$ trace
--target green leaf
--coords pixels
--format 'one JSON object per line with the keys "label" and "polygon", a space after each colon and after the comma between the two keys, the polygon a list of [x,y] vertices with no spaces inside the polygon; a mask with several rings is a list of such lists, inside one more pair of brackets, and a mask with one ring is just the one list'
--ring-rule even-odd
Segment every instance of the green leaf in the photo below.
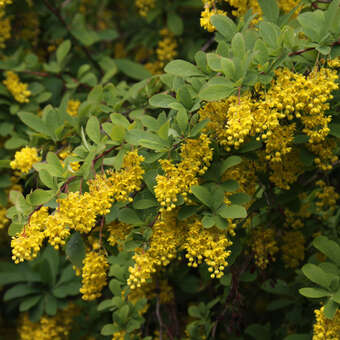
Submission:
{"label": "green leaf", "polygon": [[38,116],[33,114],[29,112],[19,112],[18,115],[19,117],[27,126],[43,135],[48,136],[52,138],[53,136],[52,132],[50,131],[49,126],[42,121]]}
{"label": "green leaf", "polygon": [[73,280],[59,285],[53,289],[53,295],[58,298],[66,298],[67,296],[71,296],[78,295],[79,293],[79,289],[81,288],[81,284],[79,280]]}
{"label": "green leaf", "polygon": [[117,331],[116,326],[115,328],[113,324],[106,324],[106,326],[105,324],[101,330],[101,334],[104,336],[109,336],[113,334]]}
{"label": "green leaf", "polygon": [[20,303],[19,308],[20,312],[24,312],[27,311],[36,305],[41,299],[42,298],[41,295],[37,295],[25,299]]}
{"label": "green leaf", "polygon": [[234,205],[229,205],[231,206],[224,205],[217,210],[217,212],[221,217],[226,218],[233,218],[231,219],[238,218],[246,218],[247,216],[247,212],[245,208],[241,206],[233,204]]}
{"label": "green leaf", "polygon": [[209,122],[209,121],[210,120],[206,119],[201,121],[195,125],[194,126],[191,131],[190,133],[190,137],[196,137],[205,127]]}
{"label": "green leaf", "polygon": [[313,240],[313,246],[315,247],[324,254],[331,260],[335,263],[340,267],[340,247],[335,241],[331,240],[324,236],[319,236]]}
{"label": "green leaf", "polygon": [[150,105],[154,107],[165,108],[169,108],[169,105],[175,102],[177,102],[175,98],[169,95],[163,94],[157,94],[152,97],[149,100]]}
{"label": "green leaf", "polygon": [[176,121],[179,127],[183,134],[186,130],[188,125],[188,115],[186,110],[184,109],[180,109],[182,110],[178,110],[176,117]]}
{"label": "green leaf", "polygon": [[83,259],[85,258],[85,245],[83,240],[82,237],[79,232],[74,232],[71,236],[69,240],[66,245],[65,252],[67,256],[70,260],[73,265],[79,268],[83,267],[82,266]]}
{"label": "green leaf", "polygon": [[259,340],[270,340],[271,338],[271,336],[269,326],[265,326],[260,324],[252,324],[246,328],[245,333],[249,335],[254,339]]}
{"label": "green leaf", "polygon": [[247,194],[243,192],[238,192],[240,193],[236,193],[228,197],[232,204],[242,205],[248,203],[251,199],[251,197]]}
{"label": "green leaf", "polygon": [[12,237],[16,236],[19,232],[20,234],[24,227],[24,224],[20,224],[12,222],[9,227],[8,230],[8,235]]}
{"label": "green leaf", "polygon": [[211,22],[218,32],[224,36],[228,42],[232,40],[232,37],[236,34],[237,30],[235,23],[228,17],[223,15],[213,15],[210,19]]}
{"label": "green leaf", "polygon": [[280,31],[280,30],[277,26],[270,22],[265,21],[261,21],[259,25],[259,29],[260,35],[263,39],[269,46],[273,48],[277,48]]}
{"label": "green leaf", "polygon": [[340,138],[340,124],[336,123],[330,123],[329,125],[330,131],[330,135],[334,136],[338,138]]}
{"label": "green leaf", "polygon": [[201,72],[197,67],[190,63],[184,60],[179,59],[175,60],[174,60],[167,64],[164,70],[167,73],[173,74],[182,77],[200,76],[204,75]]}
{"label": "green leaf", "polygon": [[52,295],[48,293],[47,293],[44,298],[45,310],[46,314],[52,316],[53,316],[56,314],[57,310],[57,302],[56,298]]}
{"label": "green leaf", "polygon": [[202,219],[202,224],[204,228],[210,228],[215,225],[215,220],[214,216],[209,215],[205,215]]}
{"label": "green leaf", "polygon": [[270,21],[274,23],[276,23],[278,19],[279,15],[279,8],[276,0],[258,0],[259,3],[262,10],[263,16]]}
{"label": "green leaf", "polygon": [[55,190],[47,190],[37,189],[27,196],[32,205],[34,206],[38,206],[43,204],[51,200],[55,195]]}
{"label": "green leaf", "polygon": [[137,214],[135,210],[130,208],[124,208],[119,211],[118,217],[120,221],[128,224],[135,225],[143,225],[144,223]]}
{"label": "green leaf", "polygon": [[115,62],[119,70],[129,77],[138,80],[142,80],[147,78],[151,76],[151,74],[145,67],[138,63],[132,61],[128,59],[114,59]]}
{"label": "green leaf", "polygon": [[310,334],[292,334],[288,335],[288,336],[283,339],[285,340],[310,340],[311,337]]}
{"label": "green leaf", "polygon": [[141,200],[134,201],[133,206],[134,209],[141,210],[147,209],[158,205],[158,202],[154,200],[148,199],[139,199]]}
{"label": "green leaf", "polygon": [[26,284],[19,284],[7,290],[3,297],[4,301],[8,301],[13,299],[18,298],[37,293],[39,293],[39,289],[32,287],[25,283]]}
{"label": "green leaf", "polygon": [[71,48],[71,44],[70,40],[66,40],[62,42],[57,49],[56,54],[57,63],[60,64],[62,64],[64,61]]}
{"label": "green leaf", "polygon": [[186,109],[190,110],[191,109],[193,105],[193,101],[190,93],[187,87],[188,86],[182,86],[178,89],[177,94],[177,99],[184,105]]}
{"label": "green leaf", "polygon": [[340,289],[332,296],[334,297],[332,297],[334,301],[340,305]]}
{"label": "green leaf", "polygon": [[167,25],[170,30],[171,31],[176,35],[181,35],[183,31],[183,22],[180,16],[175,13],[176,12],[170,11],[167,16]]}
{"label": "green leaf", "polygon": [[238,190],[239,186],[238,182],[234,180],[228,180],[228,181],[221,183],[221,185],[225,192],[236,192],[234,191]]}
{"label": "green leaf", "polygon": [[327,289],[328,289],[331,283],[334,276],[326,272],[316,265],[309,263],[308,263],[302,267],[302,271],[307,278],[313,282]]}
{"label": "green leaf", "polygon": [[325,305],[324,308],[324,315],[329,319],[333,319],[337,310],[338,306],[332,299],[329,299]]}
{"label": "green leaf", "polygon": [[98,118],[95,116],[91,116],[88,121],[86,127],[86,132],[89,137],[94,143],[99,144],[100,142],[101,137],[100,130],[100,124]]}
{"label": "green leaf", "polygon": [[306,297],[311,298],[319,298],[331,295],[329,291],[323,289],[317,288],[303,288],[299,289],[300,294]]}
{"label": "green leaf", "polygon": [[197,185],[193,185],[195,186],[191,186],[191,190],[194,196],[200,201],[207,206],[211,208],[213,207],[213,201],[214,201],[212,193],[205,187]]}
{"label": "green leaf", "polygon": [[232,52],[234,57],[241,58],[243,58],[246,52],[245,45],[244,37],[243,37],[242,33],[239,33],[239,32],[235,34],[232,40],[231,45]]}
{"label": "green leaf", "polygon": [[230,85],[226,84],[217,84],[215,85],[208,85],[202,88],[199,93],[199,97],[201,100],[212,101],[216,101],[229,97],[235,90],[235,88]]}
{"label": "green leaf", "polygon": [[238,156],[231,156],[224,160],[223,162],[220,169],[220,175],[221,175],[228,169],[241,163],[242,162],[242,158]]}

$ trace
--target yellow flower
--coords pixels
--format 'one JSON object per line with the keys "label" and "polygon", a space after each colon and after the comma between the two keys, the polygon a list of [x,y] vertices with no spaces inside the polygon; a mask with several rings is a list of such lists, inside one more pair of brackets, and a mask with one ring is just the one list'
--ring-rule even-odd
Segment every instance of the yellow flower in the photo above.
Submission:
{"label": "yellow flower", "polygon": [[71,116],[77,116],[78,114],[78,110],[81,103],[77,100],[69,100],[67,106],[67,113]]}
{"label": "yellow flower", "polygon": [[42,159],[38,156],[37,149],[35,148],[25,147],[15,153],[15,159],[12,161],[10,163],[11,168],[15,170],[15,169],[19,170],[23,173],[28,173],[31,169],[33,165],[41,160]]}
{"label": "yellow flower", "polygon": [[101,292],[104,286],[107,285],[107,270],[109,266],[106,258],[104,254],[92,250],[87,252],[84,261],[83,259],[82,278],[82,287],[80,288],[80,292],[82,295],[82,299],[90,301],[95,299],[101,296]]}
{"label": "yellow flower", "polygon": [[20,82],[20,80],[16,73],[10,71],[5,72],[6,78],[3,82],[3,83],[7,88],[17,102],[22,103],[28,103],[29,101],[28,97],[32,94],[31,93],[28,89],[28,85],[25,83]]}
{"label": "yellow flower", "polygon": [[340,310],[338,309],[333,319],[329,319],[325,317],[324,312],[324,306],[319,309],[315,309],[314,311],[316,318],[316,322],[313,328],[313,340],[340,340]]}

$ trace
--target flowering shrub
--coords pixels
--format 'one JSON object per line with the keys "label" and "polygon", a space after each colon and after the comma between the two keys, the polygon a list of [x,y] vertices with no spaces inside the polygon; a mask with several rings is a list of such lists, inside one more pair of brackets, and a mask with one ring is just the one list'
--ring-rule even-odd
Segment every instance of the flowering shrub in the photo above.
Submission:
{"label": "flowering shrub", "polygon": [[0,298],[0,339],[111,339],[115,340],[244,339],[326,340],[339,338],[340,289],[339,164],[340,143],[339,88],[340,48],[340,0],[293,1],[259,0],[245,1],[223,0],[127,0],[116,2],[95,0],[33,1],[0,0],[0,144]]}

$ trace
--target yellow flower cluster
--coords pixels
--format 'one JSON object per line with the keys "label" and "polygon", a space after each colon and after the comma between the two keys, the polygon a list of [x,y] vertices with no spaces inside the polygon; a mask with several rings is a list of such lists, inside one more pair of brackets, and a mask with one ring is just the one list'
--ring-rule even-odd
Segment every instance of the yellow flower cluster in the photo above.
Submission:
{"label": "yellow flower cluster", "polygon": [[4,206],[3,208],[0,204],[0,230],[6,227],[9,221],[9,220],[6,216],[7,210]]}
{"label": "yellow flower cluster", "polygon": [[167,28],[163,28],[160,32],[161,37],[162,35],[162,40],[158,41],[158,46],[156,50],[158,60],[161,64],[163,68],[164,67],[166,63],[172,60],[176,57],[177,53],[176,49],[177,49],[178,46],[173,33],[168,30]]}
{"label": "yellow flower cluster", "polygon": [[316,197],[318,201],[315,203],[319,211],[323,213],[327,213],[323,217],[327,219],[330,215],[332,215],[336,208],[336,202],[340,197],[340,196],[336,191],[336,190],[333,186],[329,186],[322,180],[316,181],[316,185],[320,187],[321,190],[316,193]]}
{"label": "yellow flower cluster", "polygon": [[11,27],[10,20],[9,18],[5,18],[5,11],[0,8],[0,48],[4,48],[5,46],[5,41],[9,39],[11,36]]}
{"label": "yellow flower cluster", "polygon": [[316,318],[316,322],[313,327],[313,340],[340,340],[340,309],[338,309],[333,319],[329,319],[325,317],[324,312],[324,306],[319,309],[314,310]]}
{"label": "yellow flower cluster", "polygon": [[227,237],[227,233],[215,227],[209,229],[205,229],[200,221],[196,219],[196,220],[189,224],[186,238],[182,247],[186,250],[187,254],[185,255],[189,262],[188,267],[196,267],[204,261],[208,265],[208,269],[211,274],[211,278],[221,278],[224,274],[224,268],[228,265],[227,260],[231,253],[231,251],[226,249],[231,246],[232,242]]}
{"label": "yellow flower cluster", "polygon": [[106,257],[104,254],[92,250],[87,252],[84,261],[83,259],[82,278],[82,287],[80,288],[80,292],[82,295],[82,299],[90,301],[95,299],[101,296],[101,292],[103,287],[107,285],[107,272],[109,265]]}
{"label": "yellow flower cluster", "polygon": [[279,250],[277,243],[275,239],[275,230],[272,228],[262,228],[264,227],[253,230],[251,237],[251,248],[254,254],[255,262],[258,267],[263,270],[267,267],[270,261],[276,261],[275,255]]}
{"label": "yellow flower cluster", "polygon": [[14,160],[10,162],[10,164],[11,168],[15,170],[19,170],[23,173],[28,173],[31,169],[33,165],[34,164],[40,161],[41,159],[38,155],[37,149],[35,148],[25,147],[21,149],[22,150],[16,152]]}
{"label": "yellow flower cluster", "polygon": [[202,27],[208,31],[211,32],[215,31],[215,27],[211,24],[210,20],[213,15],[226,15],[226,12],[222,11],[224,10],[219,10],[215,8],[210,8],[209,4],[208,6],[207,4],[204,9],[205,10],[201,12],[200,24],[201,26]]}
{"label": "yellow flower cluster", "polygon": [[212,159],[212,151],[210,147],[211,142],[207,135],[201,134],[200,139],[187,139],[185,143],[182,144],[180,153],[181,161],[177,164],[173,164],[171,160],[160,160],[160,163],[165,174],[156,176],[155,196],[161,205],[160,211],[170,211],[176,207],[176,203],[178,200],[178,195],[181,195],[187,202],[187,196],[190,191],[190,186],[198,184],[198,175],[203,175],[207,170]]}
{"label": "yellow flower cluster", "polygon": [[155,74],[161,74],[164,67],[168,62],[172,60],[178,55],[176,50],[178,46],[177,42],[173,33],[166,28],[165,28],[160,31],[162,38],[159,42],[155,52],[156,52],[157,60],[152,62],[147,62],[144,66],[150,73]]}
{"label": "yellow flower cluster", "polygon": [[270,165],[271,173],[269,177],[270,181],[280,188],[285,190],[289,190],[291,184],[295,182],[298,178],[304,171],[303,163],[300,160],[299,151],[295,150],[283,156],[281,162],[271,162]]}
{"label": "yellow flower cluster", "polygon": [[28,103],[29,101],[28,97],[32,94],[31,93],[28,89],[28,85],[25,83],[20,82],[20,80],[17,74],[11,71],[7,71],[5,74],[6,78],[3,82],[3,83],[7,88],[17,102],[22,103]]}
{"label": "yellow flower cluster", "polygon": [[337,147],[336,139],[332,138],[328,138],[320,143],[313,144],[309,144],[307,147],[316,155],[314,161],[318,168],[319,168],[324,171],[327,171],[332,169],[334,164],[338,161],[338,157],[334,153]]}
{"label": "yellow flower cluster", "polygon": [[48,207],[42,207],[33,213],[29,219],[29,223],[25,226],[23,231],[12,237],[11,243],[12,251],[12,258],[15,263],[23,262],[25,260],[31,260],[35,258],[38,254],[42,245],[43,241],[45,237],[44,230],[48,216]]}
{"label": "yellow flower cluster", "polygon": [[78,110],[81,103],[77,100],[69,100],[67,106],[67,112],[70,116],[74,116],[73,117],[78,115]]}
{"label": "yellow flower cluster", "polygon": [[42,220],[43,224],[34,225],[31,229],[32,218],[39,213],[47,214],[47,208],[43,208],[33,214],[30,221],[29,225],[25,228],[25,232],[19,235],[12,242],[13,254],[15,262],[21,262],[25,260],[29,260],[35,257],[44,239],[48,237],[48,242],[57,250],[65,244],[67,238],[70,234],[71,229],[84,233],[89,233],[96,224],[96,219],[98,215],[106,215],[109,211],[114,200],[121,201],[133,201],[129,196],[132,192],[141,189],[142,177],[144,172],[140,164],[144,158],[138,155],[137,151],[132,151],[124,156],[122,169],[118,171],[108,171],[108,176],[104,175],[98,175],[92,180],[88,180],[89,191],[82,194],[78,192],[71,192],[64,198],[57,199],[58,207],[52,215],[47,216]]}
{"label": "yellow flower cluster", "polygon": [[311,210],[310,212],[311,207],[310,203],[306,201],[306,197],[307,198],[305,194],[302,195],[299,195],[301,205],[299,209],[299,211],[295,212],[287,208],[284,210],[285,220],[285,227],[291,228],[296,230],[304,227],[304,222],[302,222],[311,216]]}
{"label": "yellow flower cluster", "polygon": [[35,339],[44,340],[67,340],[69,335],[72,328],[73,318],[76,315],[77,311],[76,307],[74,305],[70,305],[64,310],[60,311],[53,317],[43,316],[36,324],[30,321],[27,313],[24,313],[21,318],[21,322],[18,331],[20,340],[31,340]]}
{"label": "yellow flower cluster", "polygon": [[289,153],[292,149],[291,145],[294,139],[295,123],[285,126],[280,125],[276,127],[271,131],[267,133],[266,144],[266,159],[272,162],[281,162],[283,156]]}
{"label": "yellow flower cluster", "polygon": [[282,258],[287,268],[296,268],[299,266],[300,262],[304,260],[305,246],[305,239],[303,234],[299,231],[289,231],[284,234],[282,239],[283,241],[281,248],[282,254],[283,252]]}
{"label": "yellow flower cluster", "polygon": [[135,6],[136,6],[138,10],[140,15],[145,17],[151,9],[155,7],[155,0],[135,0]]}
{"label": "yellow flower cluster", "polygon": [[130,233],[132,229],[132,226],[122,222],[116,221],[108,225],[107,229],[109,233],[109,236],[107,240],[111,246],[115,246],[116,245],[120,246],[120,242],[125,240],[126,238]]}
{"label": "yellow flower cluster", "polygon": [[156,271],[156,267],[167,266],[170,262],[170,261],[176,257],[177,249],[181,243],[182,236],[180,230],[177,225],[176,216],[173,212],[163,212],[157,219],[153,226],[153,233],[150,242],[150,246],[147,250],[141,249],[137,249],[133,259],[135,261],[135,265],[129,268],[130,275],[127,282],[131,289],[139,288],[147,282]]}
{"label": "yellow flower cluster", "polygon": [[333,68],[340,68],[340,57],[338,57],[327,61],[327,63],[328,67]]}
{"label": "yellow flower cluster", "polygon": [[39,21],[38,14],[34,11],[28,11],[30,12],[26,12],[19,16],[17,20],[20,21],[20,29],[16,34],[16,38],[31,42],[33,46],[37,46],[40,32],[39,25]]}

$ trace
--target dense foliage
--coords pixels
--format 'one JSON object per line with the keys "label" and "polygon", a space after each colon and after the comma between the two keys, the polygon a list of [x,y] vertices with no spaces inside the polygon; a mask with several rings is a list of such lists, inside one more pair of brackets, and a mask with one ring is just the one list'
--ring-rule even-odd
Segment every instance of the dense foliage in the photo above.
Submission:
{"label": "dense foliage", "polygon": [[339,79],[340,59],[340,0],[164,0],[40,0],[0,0],[0,299],[0,339],[32,340],[101,339],[126,340],[233,339],[340,340],[340,210],[339,205],[340,101]]}

